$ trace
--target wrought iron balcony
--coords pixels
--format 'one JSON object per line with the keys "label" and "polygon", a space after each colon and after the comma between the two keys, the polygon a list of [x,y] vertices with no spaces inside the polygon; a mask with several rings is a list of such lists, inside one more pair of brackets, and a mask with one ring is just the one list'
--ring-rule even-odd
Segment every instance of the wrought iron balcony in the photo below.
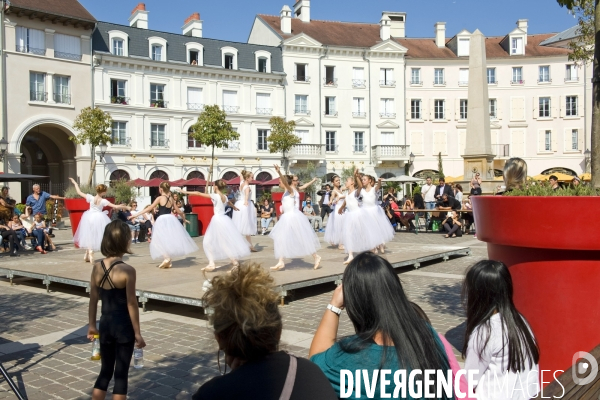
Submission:
{"label": "wrought iron balcony", "polygon": [[366,112],[352,112],[352,115],[353,117],[362,118],[366,117]]}
{"label": "wrought iron balcony", "polygon": [[565,82],[577,82],[579,81],[579,77],[578,76],[576,77],[569,77],[565,78]]}
{"label": "wrought iron balcony", "polygon": [[411,85],[422,85],[423,83],[423,81],[419,79],[412,79],[410,82]]}
{"label": "wrought iron balcony", "polygon": [[261,115],[272,115],[272,108],[256,108],[256,114]]}
{"label": "wrought iron balcony", "polygon": [[35,91],[30,91],[30,101],[45,102],[47,101],[47,92]]}
{"label": "wrought iron balcony", "polygon": [[[541,78],[543,79],[538,79],[537,83],[551,83],[552,81],[552,80],[548,78],[547,79],[545,78]],[[565,81],[568,81],[566,78]]]}
{"label": "wrought iron balcony", "polygon": [[513,80],[515,79],[511,80],[511,85],[522,85],[526,82],[525,81],[521,79],[519,80]]}
{"label": "wrought iron balcony", "polygon": [[327,112],[324,112],[324,116],[331,117],[336,117],[338,116],[338,112],[336,111],[331,111]]}
{"label": "wrought iron balcony", "polygon": [[202,103],[187,103],[187,109],[190,110],[194,110],[199,111],[204,109],[204,104]]}
{"label": "wrought iron balcony", "polygon": [[366,154],[367,150],[367,146],[365,145],[354,145],[353,148],[353,153],[358,154]]}
{"label": "wrought iron balcony", "polygon": [[380,164],[385,161],[408,161],[410,153],[410,145],[377,145],[372,147],[373,153],[373,158],[376,163]]}
{"label": "wrought iron balcony", "polygon": [[34,54],[37,55],[45,55],[46,51],[45,47],[44,49],[29,47],[31,46],[16,46],[16,50],[17,52]]}
{"label": "wrought iron balcony", "polygon": [[490,84],[496,84],[498,83],[496,79],[495,78],[493,79],[489,79],[489,77],[487,83]]}
{"label": "wrought iron balcony", "polygon": [[468,83],[470,82],[466,81],[459,81],[458,84],[460,86],[468,86]]}
{"label": "wrought iron balcony", "polygon": [[129,97],[119,96],[111,96],[111,103],[114,104],[128,105],[130,101],[130,99]]}
{"label": "wrought iron balcony", "polygon": [[385,112],[381,112],[383,113],[380,113],[380,117],[383,118],[394,118],[396,117],[396,113]]}
{"label": "wrought iron balcony", "polygon": [[306,75],[294,75],[293,78],[295,82],[306,82],[306,83],[310,82],[310,77]]}
{"label": "wrought iron balcony", "polygon": [[325,147],[325,152],[329,154],[337,154],[338,152],[339,146],[334,144],[326,144]]}
{"label": "wrought iron balcony", "polygon": [[438,79],[440,80],[434,80],[434,87],[435,85],[440,86],[444,86],[446,85],[446,81],[442,79]]}
{"label": "wrought iron balcony", "polygon": [[238,140],[234,140],[228,142],[226,147],[223,148],[223,151],[240,151],[240,141]]}
{"label": "wrought iron balcony", "polygon": [[394,87],[396,85],[396,81],[394,80],[380,80],[380,86],[389,87]]}
{"label": "wrought iron balcony", "polygon": [[223,105],[222,108],[226,113],[235,114],[237,114],[239,110],[239,106]]}
{"label": "wrought iron balcony", "polygon": [[337,84],[338,79],[336,78],[331,79],[323,78],[323,82],[324,86],[330,86],[334,87],[338,85]]}
{"label": "wrought iron balcony", "polygon": [[169,148],[169,139],[152,138],[151,141],[150,146],[152,147],[156,147]]}
{"label": "wrought iron balcony", "polygon": [[150,107],[157,108],[167,108],[168,104],[168,102],[163,100],[151,100],[150,103]]}
{"label": "wrought iron balcony", "polygon": [[114,146],[123,147],[131,147],[131,137],[113,137],[112,140],[111,144]]}
{"label": "wrought iron balcony", "polygon": [[54,57],[57,58],[66,59],[76,61],[81,61],[82,57],[82,55],[80,54],[74,54],[63,52],[55,51],[54,53]]}
{"label": "wrought iron balcony", "polygon": [[59,94],[60,93],[55,93],[54,92],[53,97],[54,102],[61,104],[71,104],[71,95]]}
{"label": "wrought iron balcony", "polygon": [[352,86],[355,88],[362,88],[366,87],[366,80],[364,79],[353,79],[352,82]]}
{"label": "wrought iron balcony", "polygon": [[299,160],[323,160],[325,153],[325,145],[319,144],[299,144],[292,147],[290,154],[290,158],[293,163]]}
{"label": "wrought iron balcony", "polygon": [[312,113],[306,108],[295,108],[294,111],[295,114],[305,115],[309,115]]}
{"label": "wrought iron balcony", "polygon": [[498,158],[509,158],[510,156],[510,145],[508,144],[492,144],[492,150],[494,155]]}

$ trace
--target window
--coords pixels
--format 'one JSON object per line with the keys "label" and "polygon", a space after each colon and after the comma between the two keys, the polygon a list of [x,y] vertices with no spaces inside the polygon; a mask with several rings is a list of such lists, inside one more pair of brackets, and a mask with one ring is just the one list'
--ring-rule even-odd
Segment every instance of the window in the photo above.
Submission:
{"label": "window", "polygon": [[380,85],[383,86],[393,86],[396,84],[395,83],[393,75],[393,69],[389,68],[381,68],[380,71]]}
{"label": "window", "polygon": [[551,82],[550,75],[550,66],[540,66],[539,69],[539,75],[538,82],[542,83]]}
{"label": "window", "polygon": [[442,68],[435,68],[434,71],[434,84],[437,85],[445,85],[444,73],[444,69]]}
{"label": "window", "polygon": [[271,73],[271,53],[267,51],[263,50],[259,50],[254,53],[255,57],[255,63],[257,71],[263,73]]}
{"label": "window", "polygon": [[336,98],[332,96],[331,97],[327,96],[329,97],[325,97],[325,115],[330,116],[337,116],[336,105]]}
{"label": "window", "polygon": [[126,80],[121,80],[111,79],[111,103],[116,104],[128,104],[129,99],[125,97],[126,95]]}
{"label": "window", "polygon": [[295,113],[298,114],[310,114],[309,110],[308,109],[308,96],[306,95],[295,95]]}
{"label": "window", "polygon": [[46,91],[45,74],[41,73],[31,72],[30,75],[30,101],[40,101],[45,102],[47,99],[46,95],[47,95]]}
{"label": "window", "polygon": [[309,82],[309,78],[307,75],[307,64],[296,64],[296,72],[295,81],[304,82]]}
{"label": "window", "polygon": [[421,84],[421,69],[419,68],[412,68],[411,71],[411,84]]}
{"label": "window", "polygon": [[364,98],[360,97],[357,97],[353,98],[353,117],[366,117],[366,113],[365,102]]}
{"label": "window", "polygon": [[469,77],[469,69],[467,68],[462,68],[460,69],[459,70],[459,85],[468,85]]}
{"label": "window", "polygon": [[361,153],[366,152],[366,149],[364,145],[364,132],[354,132],[354,152],[358,152]]}
{"label": "window", "polygon": [[258,129],[258,135],[257,150],[261,151],[265,151],[268,150],[268,143],[267,139],[269,130],[265,129]]}
{"label": "window", "polygon": [[127,145],[126,129],[127,123],[123,122],[113,121],[112,128],[112,145]]}
{"label": "window", "polygon": [[29,53],[39,55],[45,55],[46,50],[45,39],[45,32],[41,30],[33,29],[17,26],[16,29],[16,52]]}
{"label": "window", "polygon": [[512,70],[512,83],[515,84],[522,84],[524,83],[523,78],[523,74],[522,67],[513,67]]}
{"label": "window", "polygon": [[497,83],[496,78],[496,68],[487,68],[487,83],[490,84],[495,84]]}
{"label": "window", "polygon": [[165,125],[159,124],[151,124],[151,146],[153,147],[157,146],[160,147],[164,147],[168,144],[167,143],[165,139]]}
{"label": "window", "polygon": [[577,96],[567,96],[566,99],[566,116],[576,116],[578,115],[577,102]]}
{"label": "window", "polygon": [[268,72],[267,69],[267,58],[261,57],[259,58],[258,59],[258,72],[262,72],[264,73]]}
{"label": "window", "polygon": [[552,133],[551,130],[546,130],[544,136],[544,150],[547,151],[552,151],[552,145],[551,147],[552,140],[551,142],[552,136],[551,138]]}
{"label": "window", "polygon": [[272,111],[271,101],[269,93],[257,93],[256,96],[256,110],[257,114],[264,115],[271,115]]}
{"label": "window", "polygon": [[188,87],[187,90],[187,110],[203,110],[204,105],[203,104],[203,92],[202,88]]}
{"label": "window", "polygon": [[56,33],[54,36],[54,57],[56,58],[67,59],[76,61],[80,61],[82,56],[81,53],[81,41],[80,37],[68,35],[60,34]]}
{"label": "window", "polygon": [[383,145],[394,145],[394,132],[381,132],[381,139],[380,144]]}
{"label": "window", "polygon": [[463,39],[459,39],[458,41],[457,52],[457,56],[461,57],[462,56],[469,56],[469,53],[470,41],[467,37]]}
{"label": "window", "polygon": [[71,104],[70,87],[70,78],[66,76],[62,76],[54,75],[54,93],[53,97],[55,102],[61,104]]}
{"label": "window", "polygon": [[162,58],[162,46],[160,45],[152,45],[151,50],[152,48],[151,58],[152,60],[159,61],[163,61]]}
{"label": "window", "polygon": [[489,110],[490,118],[493,119],[497,119],[498,115],[497,110],[497,100],[495,99],[489,99]]}
{"label": "window", "polygon": [[308,137],[309,131],[307,130],[296,130],[295,133],[301,140],[300,144],[307,144],[308,142]]}
{"label": "window", "polygon": [[364,68],[360,67],[356,67],[354,68],[353,69],[353,82],[352,80],[353,87],[365,87],[364,70]]}
{"label": "window", "polygon": [[380,99],[380,116],[386,118],[395,118],[396,115],[394,109],[394,99],[385,98],[381,98],[383,99]]}
{"label": "window", "polygon": [[462,99],[460,100],[459,109],[459,118],[463,120],[466,120],[467,118],[468,104],[468,100],[464,99]]}
{"label": "window", "polygon": [[578,75],[577,66],[574,64],[570,64],[566,65],[566,75],[565,80],[568,81],[577,81],[578,79]]}
{"label": "window", "polygon": [[411,119],[415,119],[419,120],[422,119],[421,108],[421,100],[419,99],[412,99],[411,102]]}
{"label": "window", "polygon": [[197,50],[190,50],[189,53],[189,61],[191,65],[198,65],[199,63],[199,51]]}
{"label": "window", "polygon": [[578,145],[579,140],[578,129],[572,129],[571,134],[571,149],[569,150],[579,150]]}
{"label": "window", "polygon": [[335,152],[337,151],[336,140],[336,132],[334,131],[327,131],[326,134],[326,152]]}
{"label": "window", "polygon": [[225,54],[224,59],[224,68],[227,69],[233,69],[234,65],[234,55],[232,54]]}
{"label": "window", "polygon": [[539,100],[539,117],[542,118],[547,118],[551,117],[551,101],[550,97],[540,97]]}
{"label": "window", "polygon": [[523,53],[523,38],[512,38],[511,41],[511,55],[522,55]]}
{"label": "window", "polygon": [[164,101],[164,91],[165,85],[157,84],[150,84],[150,107],[165,108],[167,103]]}
{"label": "window", "polygon": [[188,136],[187,134],[188,142],[188,148],[201,148],[204,146],[203,145],[200,141],[196,140],[194,136],[194,132],[192,128],[190,127],[188,131]]}
{"label": "window", "polygon": [[223,93],[223,110],[227,113],[237,113],[239,109],[237,100],[237,91],[232,91],[224,90]]}
{"label": "window", "polygon": [[124,41],[121,39],[113,39],[112,42],[112,54],[119,56],[123,56],[124,54],[123,49],[124,45]]}
{"label": "window", "polygon": [[325,76],[324,81],[325,79],[325,85],[329,86],[333,86],[337,84],[337,80],[335,77],[335,67],[333,66],[325,66]]}
{"label": "window", "polygon": [[445,100],[434,100],[434,119],[439,120],[444,120],[445,118]]}

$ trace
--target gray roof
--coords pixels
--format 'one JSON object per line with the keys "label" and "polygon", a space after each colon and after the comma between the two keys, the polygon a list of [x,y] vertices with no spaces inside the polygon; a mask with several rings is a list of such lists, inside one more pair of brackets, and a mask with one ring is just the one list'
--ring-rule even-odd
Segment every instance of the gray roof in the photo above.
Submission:
{"label": "gray roof", "polygon": [[110,52],[110,48],[108,31],[119,30],[129,35],[129,57],[149,59],[148,37],[161,37],[167,41],[167,57],[169,62],[187,63],[187,57],[185,44],[189,42],[198,42],[204,47],[203,59],[206,66],[222,67],[221,48],[227,46],[238,49],[238,70],[256,71],[255,52],[261,50],[271,53],[271,71],[283,73],[282,51],[280,47],[267,46],[188,36],[177,34],[151,30],[104,22],[98,22],[93,34],[93,51],[102,52]]}
{"label": "gray roof", "polygon": [[578,24],[549,38],[541,42],[540,45],[551,45],[551,44],[567,40],[570,40],[575,38],[581,36]]}

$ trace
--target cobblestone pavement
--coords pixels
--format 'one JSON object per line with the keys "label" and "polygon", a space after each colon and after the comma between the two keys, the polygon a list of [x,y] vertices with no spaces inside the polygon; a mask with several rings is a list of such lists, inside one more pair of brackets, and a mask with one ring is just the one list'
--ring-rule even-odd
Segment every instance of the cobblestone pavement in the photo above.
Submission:
{"label": "cobblestone pavement", "polygon": [[[84,290],[54,284],[50,293],[38,282],[19,277],[12,288],[5,279],[0,279],[0,361],[30,399],[88,399],[100,367],[99,362],[89,360],[91,346],[86,337],[88,300]],[[211,331],[200,309],[168,303],[151,302],[147,312],[141,314],[142,334],[147,344],[144,354],[145,364],[143,369],[130,368],[129,399],[187,399],[202,383],[218,374],[216,355],[217,347]],[[407,268],[401,271],[400,278],[409,298],[419,304],[429,316],[435,329],[447,337],[459,357],[464,327],[464,314],[460,302],[461,277],[468,266],[487,256],[485,245],[470,236],[449,240],[453,244],[469,246],[473,251],[473,256],[454,258],[446,262],[424,265],[418,270]],[[282,335],[282,349],[306,358],[313,335],[334,288],[333,283],[292,291],[282,309],[284,320],[284,331]],[[448,244],[448,240],[436,234],[414,234],[401,233],[403,242],[432,245]],[[353,327],[344,312],[341,319],[339,335],[353,334]],[[4,381],[0,381],[0,399],[14,398]]]}

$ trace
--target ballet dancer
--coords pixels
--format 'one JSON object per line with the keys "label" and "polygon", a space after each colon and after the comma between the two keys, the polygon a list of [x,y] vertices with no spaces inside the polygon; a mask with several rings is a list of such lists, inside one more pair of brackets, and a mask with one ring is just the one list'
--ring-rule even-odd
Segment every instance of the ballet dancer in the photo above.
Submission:
{"label": "ballet dancer", "polygon": [[[172,258],[184,256],[199,250],[197,246],[184,227],[187,222],[182,211],[176,207],[170,189],[170,184],[167,182],[162,182],[159,186],[159,191],[160,195],[148,206],[144,209],[130,216],[129,219],[132,220],[158,207],[158,212],[153,227],[153,231],[152,240],[149,246],[152,259],[163,257],[163,261],[157,268],[166,269],[172,267]],[[172,212],[173,210],[182,217],[184,224],[183,226]]]}
{"label": "ballet dancer", "polygon": [[343,226],[343,220],[344,214],[339,214],[336,212],[344,199],[345,199],[345,195],[341,188],[341,180],[339,176],[335,175],[332,180],[333,188],[331,198],[329,204],[333,209],[328,218],[325,235],[324,236],[325,241],[333,246],[338,245],[338,250],[345,250],[341,242],[341,238]]}
{"label": "ballet dancer", "polygon": [[376,202],[377,200],[377,193],[381,187],[382,178],[379,178],[375,187],[375,178],[369,175],[363,175],[361,179],[363,187],[361,191],[362,199],[362,206],[368,219],[371,223],[371,231],[373,236],[377,238],[377,245],[374,249],[374,253],[381,252],[383,255],[385,251],[385,243],[393,240],[394,236],[394,228],[390,223],[383,210]]}
{"label": "ballet dancer", "polygon": [[238,232],[231,219],[225,213],[225,206],[228,202],[227,196],[225,195],[227,186],[224,180],[217,180],[214,184],[215,193],[210,194],[192,191],[191,192],[180,190],[182,194],[193,196],[200,196],[211,200],[214,207],[214,214],[209,224],[203,239],[203,249],[210,263],[201,271],[211,272],[216,269],[215,260],[230,259],[233,265],[232,271],[239,266],[239,259],[250,255],[250,251],[246,239]]}
{"label": "ballet dancer", "polygon": [[[274,247],[275,257],[279,259],[278,264],[270,269],[275,270],[281,270],[285,268],[284,258],[300,258],[308,255],[312,255],[314,259],[314,264],[313,269],[319,269],[321,258],[316,252],[321,246],[317,236],[310,224],[307,218],[299,209],[299,194],[295,187],[297,187],[298,177],[289,175],[282,175],[279,166],[274,166],[280,178],[280,187],[285,189],[282,199],[282,214],[269,235],[274,240]],[[311,183],[315,181],[315,177]]]}
{"label": "ballet dancer", "polygon": [[234,211],[232,217],[233,223],[240,234],[244,235],[252,252],[256,252],[251,240],[251,236],[257,234],[257,222],[256,209],[251,199],[251,190],[249,185],[253,175],[251,171],[243,170],[241,173],[242,180],[240,184],[240,190],[241,198],[236,201]]}
{"label": "ballet dancer", "polygon": [[104,198],[108,189],[106,185],[102,184],[98,184],[95,188],[97,194],[94,196],[82,192],[78,184],[73,178],[69,178],[76,190],[77,194],[86,200],[90,205],[88,211],[84,212],[82,216],[76,232],[73,238],[74,243],[80,248],[86,248],[84,260],[86,262],[94,263],[94,251],[100,251],[102,239],[104,235],[105,228],[111,221],[107,214],[103,212],[103,208],[108,207],[117,210],[130,210],[130,207],[123,205],[114,205]]}

